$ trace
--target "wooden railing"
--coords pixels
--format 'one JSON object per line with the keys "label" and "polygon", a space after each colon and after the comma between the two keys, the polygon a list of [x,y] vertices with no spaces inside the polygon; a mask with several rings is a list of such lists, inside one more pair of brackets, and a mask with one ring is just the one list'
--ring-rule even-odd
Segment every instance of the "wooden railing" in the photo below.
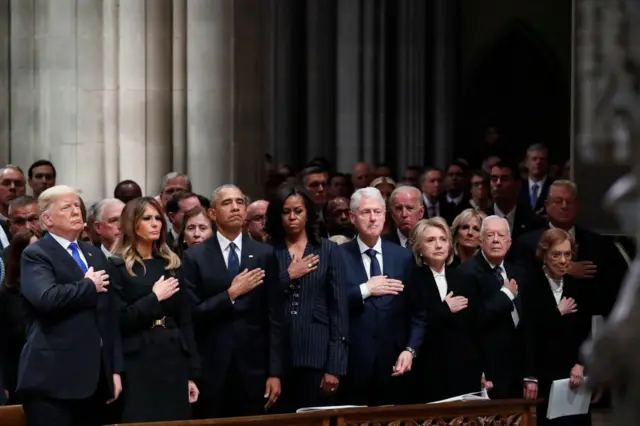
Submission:
{"label": "wooden railing", "polygon": [[[128,424],[125,426],[234,426],[245,425],[268,426],[401,426],[462,425],[466,424],[482,426],[536,426],[535,401],[515,400],[495,400],[489,401],[462,402],[439,404],[427,404],[331,410],[300,414],[272,415],[203,420]],[[24,416],[20,406],[0,407],[0,426],[25,426]]]}

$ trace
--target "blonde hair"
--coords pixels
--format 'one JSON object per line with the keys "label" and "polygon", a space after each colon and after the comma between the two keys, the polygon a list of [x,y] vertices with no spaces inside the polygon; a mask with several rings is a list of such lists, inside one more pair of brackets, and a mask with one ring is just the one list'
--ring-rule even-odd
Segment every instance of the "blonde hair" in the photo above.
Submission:
{"label": "blonde hair", "polygon": [[76,196],[80,201],[80,196],[78,190],[72,187],[65,185],[57,185],[43,191],[38,198],[38,209],[40,217],[40,222],[42,230],[47,230],[47,227],[45,223],[42,219],[42,214],[48,214],[53,204],[61,197],[71,195]]}
{"label": "blonde hair", "polygon": [[350,241],[351,241],[351,239],[343,235],[334,235],[330,237],[329,236],[329,240],[337,244],[337,245],[341,245]]}
{"label": "blonde hair", "polygon": [[378,185],[387,184],[391,186],[395,189],[397,186],[396,182],[392,179],[388,177],[379,177],[373,180],[369,186],[370,187],[378,188],[377,187]]}
{"label": "blonde hair", "polygon": [[164,220],[164,213],[162,207],[159,202],[152,197],[141,197],[130,201],[126,204],[121,216],[120,223],[121,233],[112,250],[112,254],[119,257],[124,261],[126,268],[130,275],[135,276],[133,269],[134,263],[138,262],[146,273],[144,262],[137,249],[138,243],[138,237],[136,230],[138,224],[142,218],[146,207],[150,205],[154,208],[163,219],[161,221],[161,227],[160,238],[154,242],[153,247],[154,251],[167,262],[165,270],[174,270],[180,267],[180,258],[170,249],[166,243],[167,226]]}
{"label": "blonde hair", "polygon": [[454,220],[451,227],[451,231],[453,239],[453,243],[454,251],[458,252],[457,251],[457,236],[459,231],[461,227],[469,223],[474,219],[478,219],[481,228],[484,220],[487,216],[484,212],[470,208],[469,208],[462,211]]}
{"label": "blonde hair", "polygon": [[449,252],[445,262],[448,266],[453,260],[454,254],[452,236],[451,230],[444,219],[440,217],[435,217],[427,219],[420,219],[411,231],[410,239],[411,249],[413,251],[415,260],[417,265],[422,266],[428,265],[428,264],[422,255],[420,249],[424,239],[424,234],[427,229],[431,227],[437,228],[443,231],[449,243]]}

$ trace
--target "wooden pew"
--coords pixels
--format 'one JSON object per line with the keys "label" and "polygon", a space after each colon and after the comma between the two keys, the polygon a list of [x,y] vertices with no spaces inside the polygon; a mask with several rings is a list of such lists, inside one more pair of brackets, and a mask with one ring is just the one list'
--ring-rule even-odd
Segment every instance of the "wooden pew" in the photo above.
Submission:
{"label": "wooden pew", "polygon": [[21,405],[15,405],[11,406],[0,406],[0,426],[26,426],[26,422],[23,410]]}
{"label": "wooden pew", "polygon": [[[268,415],[244,417],[240,417],[216,419],[167,422],[143,423],[130,423],[108,426],[211,426],[239,426],[243,425],[268,426],[331,426],[331,419],[335,417],[336,410],[326,411],[298,414]],[[1,426],[5,425],[0,423]]]}
{"label": "wooden pew", "polygon": [[537,401],[513,400],[493,400],[491,401],[476,401],[434,404],[427,404],[349,409],[337,412],[337,426],[390,426],[411,425],[419,426],[442,425],[478,425],[487,426],[491,425],[510,426],[536,426],[536,407]]}

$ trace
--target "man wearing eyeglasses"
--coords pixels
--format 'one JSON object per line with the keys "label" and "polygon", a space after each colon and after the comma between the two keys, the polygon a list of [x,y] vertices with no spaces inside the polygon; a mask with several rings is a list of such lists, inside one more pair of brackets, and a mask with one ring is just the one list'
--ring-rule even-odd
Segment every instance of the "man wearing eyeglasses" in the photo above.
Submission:
{"label": "man wearing eyeglasses", "polygon": [[26,185],[26,180],[23,172],[18,166],[12,165],[8,165],[0,170],[0,244],[4,250],[9,244],[11,235],[8,229],[9,206],[12,200],[25,195]]}
{"label": "man wearing eyeglasses", "polygon": [[[14,236],[20,232],[27,229],[38,231],[41,229],[37,204],[37,199],[31,196],[22,196],[11,201],[9,205],[8,216],[8,233],[7,233],[9,241]],[[7,244],[2,251],[2,258],[5,259],[9,247]]]}

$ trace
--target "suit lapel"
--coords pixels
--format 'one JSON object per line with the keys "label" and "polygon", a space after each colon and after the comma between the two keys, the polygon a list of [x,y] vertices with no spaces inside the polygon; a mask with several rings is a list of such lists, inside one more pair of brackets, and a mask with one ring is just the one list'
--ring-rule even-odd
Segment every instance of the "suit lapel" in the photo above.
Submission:
{"label": "suit lapel", "polygon": [[242,240],[242,244],[240,264],[240,271],[243,271],[245,268],[250,270],[255,268],[257,260],[255,252],[255,245],[258,244],[247,235],[243,234]]}
{"label": "suit lapel", "polygon": [[60,261],[65,268],[74,274],[77,278],[79,280],[83,278],[84,274],[76,262],[66,249],[61,246],[50,234],[46,234],[41,240],[44,245],[51,250],[51,254],[55,257],[55,259]]}
{"label": "suit lapel", "polygon": [[84,256],[86,260],[87,264],[87,268],[94,267],[95,270],[99,270],[99,269],[102,265],[99,264],[99,259],[96,259],[92,254],[87,244],[83,242],[78,242],[78,245]]}
{"label": "suit lapel", "polygon": [[[211,255],[213,264],[213,269],[216,271],[221,271],[220,276],[224,283],[224,287],[227,288],[230,286],[232,279],[229,273],[225,262],[223,253],[221,248],[216,233],[212,237],[207,240],[202,244],[207,244],[207,246]],[[243,248],[243,254],[244,252],[244,246]]]}
{"label": "suit lapel", "polygon": [[353,270],[356,275],[358,284],[364,283],[368,281],[367,274],[365,270],[358,244],[357,239],[353,239],[353,240],[346,244],[347,253],[352,257],[352,263],[354,266],[354,270]]}

